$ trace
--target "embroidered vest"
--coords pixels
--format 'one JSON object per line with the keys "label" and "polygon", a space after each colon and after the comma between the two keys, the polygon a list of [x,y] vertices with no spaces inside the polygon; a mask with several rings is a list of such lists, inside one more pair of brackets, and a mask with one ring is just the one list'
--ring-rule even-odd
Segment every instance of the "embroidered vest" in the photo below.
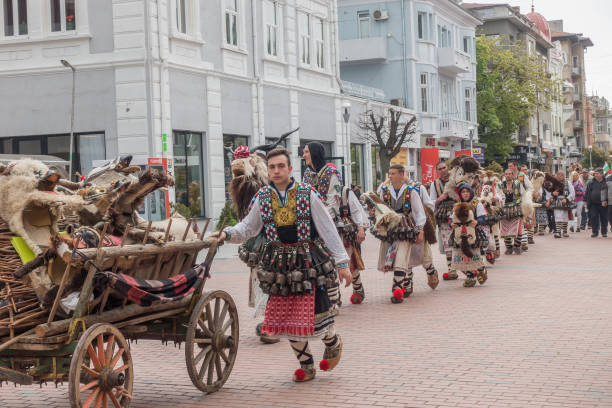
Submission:
{"label": "embroidered vest", "polygon": [[389,206],[392,209],[397,212],[403,212],[407,214],[411,211],[410,192],[415,189],[414,187],[407,185],[406,189],[403,191],[401,199],[402,203],[401,209],[397,210],[393,207],[391,193],[388,185],[384,185],[382,188],[382,196],[383,202]]}
{"label": "embroidered vest", "polygon": [[513,180],[511,188],[509,190],[507,182],[504,182],[503,185],[504,193],[506,198],[504,207],[506,207],[519,205],[521,202],[520,185],[522,184],[517,180]]}
{"label": "embroidered vest", "polygon": [[311,222],[310,197],[311,187],[301,183],[298,185],[294,185],[291,189],[287,191],[287,204],[283,206],[278,195],[271,186],[267,185],[261,188],[254,198],[259,198],[260,210],[264,225],[263,229],[267,239],[270,241],[280,241],[277,227],[281,227],[296,226],[298,242],[311,239]]}
{"label": "embroidered vest", "polygon": [[342,182],[342,177],[339,171],[334,167],[328,163],[317,173],[309,168],[307,170],[304,175],[303,180],[303,184],[310,184],[320,195],[324,202],[327,198],[327,196],[331,182],[332,176],[336,175],[339,181]]}

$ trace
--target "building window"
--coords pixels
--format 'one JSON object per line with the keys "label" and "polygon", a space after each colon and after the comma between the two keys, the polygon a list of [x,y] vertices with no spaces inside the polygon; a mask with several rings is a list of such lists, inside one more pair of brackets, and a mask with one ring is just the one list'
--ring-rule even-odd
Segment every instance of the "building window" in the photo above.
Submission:
{"label": "building window", "polygon": [[176,8],[177,28],[178,32],[185,34],[187,33],[186,20],[186,4],[185,4],[187,0],[176,0]]}
{"label": "building window", "polygon": [[303,13],[299,13],[298,16],[299,16],[298,20],[300,37],[300,50],[301,54],[300,59],[302,63],[306,65],[310,65],[311,61],[310,51],[311,43],[310,15]]}
{"label": "building window", "polygon": [[229,185],[232,179],[231,164],[233,160],[233,156],[229,150],[229,149],[233,150],[242,145],[248,146],[248,136],[239,135],[223,134],[224,156],[224,175],[225,185],[226,201],[230,201],[231,199],[229,195]]}
{"label": "building window", "polygon": [[442,26],[438,25],[438,46],[442,48],[448,48],[452,47],[452,39],[451,30],[445,26]]}
{"label": "building window", "polygon": [[427,73],[421,73],[420,75],[420,79],[421,101],[421,111],[424,112],[428,112],[428,104],[429,106],[428,99],[428,82]]}
{"label": "building window", "polygon": [[372,167],[371,169],[373,181],[373,189],[376,190],[384,180],[379,156],[380,146],[376,145],[371,146],[371,153]]}
{"label": "building window", "polygon": [[371,22],[370,15],[369,11],[360,11],[356,14],[358,14],[358,20],[359,38],[369,38],[371,35]]}
{"label": "building window", "polygon": [[238,46],[238,12],[239,14],[238,1],[240,0],[225,0],[226,7],[225,10],[225,42],[229,45]]}
{"label": "building window", "polygon": [[470,88],[466,88],[465,91],[465,120],[468,121],[472,121],[471,114],[472,109],[471,90]]}
{"label": "building window", "polygon": [[355,186],[363,186],[363,176],[362,172],[363,160],[363,144],[350,144],[351,162],[351,184]]}
{"label": "building window", "polygon": [[573,56],[572,59],[572,63],[574,68],[577,68],[579,66],[578,63],[578,56]]}
{"label": "building window", "polygon": [[266,0],[264,4],[265,34],[266,48],[267,55],[272,56],[278,56],[279,23],[279,5],[277,1]]}
{"label": "building window", "polygon": [[322,69],[325,67],[325,61],[324,53],[325,55],[324,28],[324,21],[318,18],[314,18],[314,31],[316,64],[317,68]]}
{"label": "building window", "polygon": [[75,0],[50,0],[51,32],[59,32],[74,31],[76,27],[75,4]]}
{"label": "building window", "polygon": [[427,37],[427,17],[426,13],[422,12],[419,12],[418,15],[417,19],[418,39],[425,40]]}
{"label": "building window", "polygon": [[205,216],[204,207],[204,195],[203,170],[202,133],[183,131],[174,131],[173,143],[175,182],[175,200],[177,204],[181,204],[185,206],[193,216],[201,217]]}
{"label": "building window", "polygon": [[575,111],[575,120],[580,120],[580,111],[581,110],[577,109]]}
{"label": "building window", "polygon": [[3,0],[3,5],[1,10],[3,14],[4,35],[8,37],[11,36],[24,35],[28,35],[27,22],[27,5],[26,0]]}

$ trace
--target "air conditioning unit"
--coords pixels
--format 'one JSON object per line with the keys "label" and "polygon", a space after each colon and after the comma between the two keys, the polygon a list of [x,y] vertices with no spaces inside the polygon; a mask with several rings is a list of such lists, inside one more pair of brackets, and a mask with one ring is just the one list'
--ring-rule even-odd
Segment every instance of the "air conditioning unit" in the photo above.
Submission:
{"label": "air conditioning unit", "polygon": [[404,106],[403,99],[404,98],[393,98],[395,99],[390,99],[390,104],[396,106]]}
{"label": "air conditioning unit", "polygon": [[373,16],[374,20],[378,21],[387,20],[389,17],[388,11],[386,10],[385,10],[378,9],[373,12]]}

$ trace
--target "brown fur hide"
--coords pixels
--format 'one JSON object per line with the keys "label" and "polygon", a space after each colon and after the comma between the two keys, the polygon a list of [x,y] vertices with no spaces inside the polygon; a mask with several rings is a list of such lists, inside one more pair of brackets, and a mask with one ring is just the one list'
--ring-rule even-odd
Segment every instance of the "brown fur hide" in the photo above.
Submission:
{"label": "brown fur hide", "polygon": [[[454,230],[455,232],[455,242],[459,241],[459,245],[463,253],[468,257],[473,257],[473,254],[471,246],[475,243],[475,228],[470,226],[466,225],[465,226],[467,233],[465,234],[461,233],[462,227],[457,225]],[[466,203],[457,203],[453,209],[453,224],[467,224],[474,220],[474,216],[470,204]]]}
{"label": "brown fur hide", "polygon": [[481,170],[479,163],[472,157],[464,155],[459,155],[450,162],[449,181],[445,186],[444,192],[448,194],[449,197],[456,201],[459,201],[459,197],[456,191],[456,188],[463,184],[468,184],[473,187],[475,178],[480,174]]}
{"label": "brown fur hide", "polygon": [[233,177],[229,187],[230,195],[239,219],[243,219],[248,213],[249,204],[260,188],[267,184],[268,180],[267,168],[263,159],[258,155],[252,155],[247,158],[233,160],[231,165]]}

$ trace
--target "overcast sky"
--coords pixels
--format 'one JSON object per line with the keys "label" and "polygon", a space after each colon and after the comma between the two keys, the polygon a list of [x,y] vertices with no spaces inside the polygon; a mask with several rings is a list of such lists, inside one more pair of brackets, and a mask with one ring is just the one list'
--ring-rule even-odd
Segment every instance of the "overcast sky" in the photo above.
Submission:
{"label": "overcast sky", "polygon": [[[548,20],[555,20],[562,19],[564,23],[564,32],[581,33],[592,40],[595,46],[587,48],[585,64],[586,74],[586,88],[589,95],[596,94],[604,96],[610,101],[612,100],[612,0],[534,0],[535,6],[535,11],[541,14]],[[506,2],[512,6],[520,6],[522,15],[530,12],[532,0],[510,0]],[[504,0],[465,0],[465,2],[494,3],[504,3]]]}

